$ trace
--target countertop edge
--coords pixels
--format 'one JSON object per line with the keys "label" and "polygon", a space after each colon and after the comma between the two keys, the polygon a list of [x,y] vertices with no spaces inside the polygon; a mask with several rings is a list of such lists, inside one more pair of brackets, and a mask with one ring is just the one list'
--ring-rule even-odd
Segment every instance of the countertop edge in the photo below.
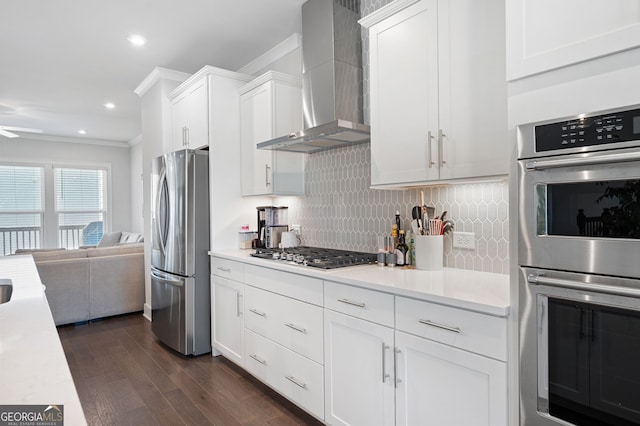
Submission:
{"label": "countertop edge", "polygon": [[[509,316],[510,310],[510,305],[498,305],[482,303],[418,291],[399,288],[344,276],[341,272],[347,271],[355,271],[359,268],[370,268],[374,265],[364,265],[332,270],[331,271],[308,268],[257,258],[250,256],[251,250],[219,251],[209,251],[210,256],[266,268],[310,277],[383,292],[439,304],[498,317],[505,318]],[[509,280],[507,275],[476,271],[456,270],[486,276],[495,276],[505,280],[505,292],[509,292]],[[454,270],[452,267],[444,269]],[[509,300],[508,293],[505,300]]]}

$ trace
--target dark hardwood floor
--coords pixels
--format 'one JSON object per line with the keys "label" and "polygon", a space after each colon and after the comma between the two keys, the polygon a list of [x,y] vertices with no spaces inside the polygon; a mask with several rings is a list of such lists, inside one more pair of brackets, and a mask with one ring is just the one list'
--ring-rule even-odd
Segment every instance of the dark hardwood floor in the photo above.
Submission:
{"label": "dark hardwood floor", "polygon": [[138,313],[85,324],[59,327],[58,331],[79,396],[89,425],[321,425],[317,421],[241,369],[223,357],[213,357],[209,354],[196,357],[184,357],[167,348],[156,339],[151,330],[151,324]]}

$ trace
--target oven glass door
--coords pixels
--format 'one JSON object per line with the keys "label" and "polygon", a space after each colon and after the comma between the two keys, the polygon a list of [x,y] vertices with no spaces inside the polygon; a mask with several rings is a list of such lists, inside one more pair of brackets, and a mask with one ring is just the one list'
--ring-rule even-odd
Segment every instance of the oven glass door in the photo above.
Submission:
{"label": "oven glass door", "polygon": [[552,425],[640,425],[640,280],[572,273],[532,268],[521,268],[519,297],[521,424]]}
{"label": "oven glass door", "polygon": [[519,161],[519,182],[521,195],[519,208],[521,237],[519,241],[519,264],[554,269],[617,276],[640,277],[640,263],[637,259],[640,248],[640,159],[632,161],[622,161],[631,158],[625,153],[592,153],[588,156],[529,160]]}
{"label": "oven glass door", "polygon": [[548,390],[549,414],[553,417],[568,421],[577,425],[640,425],[640,348],[640,311],[583,302],[570,299],[547,297],[546,301],[548,312],[548,356]]}

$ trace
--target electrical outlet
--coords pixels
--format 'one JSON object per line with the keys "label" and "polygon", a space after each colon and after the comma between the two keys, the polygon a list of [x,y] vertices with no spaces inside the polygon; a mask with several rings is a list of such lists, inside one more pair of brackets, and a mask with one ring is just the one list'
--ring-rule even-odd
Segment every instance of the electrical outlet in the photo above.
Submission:
{"label": "electrical outlet", "polygon": [[302,226],[298,224],[293,224],[295,225],[291,225],[291,229],[289,230],[294,231],[299,235],[301,235]]}
{"label": "electrical outlet", "polygon": [[453,248],[462,248],[466,249],[475,250],[475,234],[472,232],[459,232],[453,231]]}

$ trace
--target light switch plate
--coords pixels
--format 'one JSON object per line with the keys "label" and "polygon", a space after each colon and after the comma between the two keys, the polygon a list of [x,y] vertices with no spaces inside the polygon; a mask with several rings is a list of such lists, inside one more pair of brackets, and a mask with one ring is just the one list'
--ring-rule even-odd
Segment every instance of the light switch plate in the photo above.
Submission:
{"label": "light switch plate", "polygon": [[297,232],[298,235],[301,235],[302,226],[298,224],[294,224],[290,227],[291,229],[289,230]]}
{"label": "light switch plate", "polygon": [[453,248],[462,248],[466,249],[475,250],[475,234],[472,232],[459,232],[453,231]]}

